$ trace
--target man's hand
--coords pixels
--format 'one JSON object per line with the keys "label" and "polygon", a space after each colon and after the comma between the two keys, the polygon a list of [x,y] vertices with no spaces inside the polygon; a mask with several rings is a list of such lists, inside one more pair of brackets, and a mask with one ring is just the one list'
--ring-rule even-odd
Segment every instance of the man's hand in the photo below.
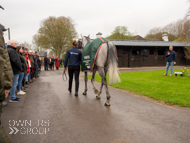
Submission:
{"label": "man's hand", "polygon": [[65,67],[64,70],[65,71],[68,69]]}
{"label": "man's hand", "polygon": [[174,64],[175,66],[176,62],[174,62]]}
{"label": "man's hand", "polygon": [[168,55],[170,55],[170,52],[168,52]]}
{"label": "man's hand", "polygon": [[10,90],[10,89],[6,90],[5,91],[5,98],[7,98],[9,94]]}

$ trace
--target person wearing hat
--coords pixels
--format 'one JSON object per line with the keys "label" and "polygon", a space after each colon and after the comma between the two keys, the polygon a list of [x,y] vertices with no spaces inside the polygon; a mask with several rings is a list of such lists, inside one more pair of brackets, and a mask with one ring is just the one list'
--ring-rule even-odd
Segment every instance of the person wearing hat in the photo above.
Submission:
{"label": "person wearing hat", "polygon": [[2,105],[7,105],[6,101],[5,103],[4,100],[4,99],[8,97],[9,92],[12,86],[13,73],[12,70],[9,57],[5,44],[3,34],[7,29],[1,24],[0,25],[0,142],[7,142],[9,143],[10,141],[6,134],[1,125],[1,109]]}
{"label": "person wearing hat", "polygon": [[[5,45],[3,34],[4,34],[3,31],[4,33],[7,29],[1,24],[0,25],[0,48],[1,46],[3,50],[4,48],[4,52],[1,52],[0,57],[1,55],[0,59],[2,59],[2,61],[4,60],[4,65],[3,62],[1,62],[0,63],[0,69],[4,69],[5,70],[0,70],[0,75],[1,75],[5,74],[4,75],[3,79],[0,79],[0,82],[4,82],[5,84],[3,90],[4,90],[6,94],[6,97],[8,96],[10,89],[12,86],[12,81],[13,75],[12,68],[11,68],[9,56]],[[2,106],[6,106],[7,104],[8,103],[4,101],[2,102],[1,101],[0,106],[1,108],[1,103],[2,103]],[[1,95],[3,96],[0,95],[2,97],[2,96],[4,97],[5,95]],[[0,88],[1,90],[1,85]]]}

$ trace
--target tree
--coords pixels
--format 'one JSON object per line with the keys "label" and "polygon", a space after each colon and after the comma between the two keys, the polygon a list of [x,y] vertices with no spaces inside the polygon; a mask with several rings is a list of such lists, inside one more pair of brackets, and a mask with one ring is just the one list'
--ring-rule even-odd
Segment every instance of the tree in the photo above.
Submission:
{"label": "tree", "polygon": [[171,34],[167,32],[157,32],[159,33],[151,34],[147,34],[145,38],[145,39],[150,40],[162,41],[163,40],[162,37],[163,34],[168,34],[168,37],[169,41],[174,41],[177,37],[176,36]]}
{"label": "tree", "polygon": [[117,26],[110,36],[106,37],[108,39],[116,39],[123,40],[127,40],[131,38],[132,38],[133,34],[131,34],[128,30],[126,26]]}
{"label": "tree", "polygon": [[32,49],[32,44],[29,44],[29,43],[25,41],[26,42],[24,42],[20,44],[18,44],[22,47],[24,47],[28,49]]}
{"label": "tree", "polygon": [[33,36],[33,41],[36,45],[45,49],[49,49],[54,52],[56,56],[60,57],[61,53],[63,52],[65,48],[69,46],[74,38],[76,38],[77,34],[74,23],[71,18],[67,18],[67,17],[62,16],[57,18],[55,17],[50,17],[42,21],[40,29],[39,29],[37,34]]}

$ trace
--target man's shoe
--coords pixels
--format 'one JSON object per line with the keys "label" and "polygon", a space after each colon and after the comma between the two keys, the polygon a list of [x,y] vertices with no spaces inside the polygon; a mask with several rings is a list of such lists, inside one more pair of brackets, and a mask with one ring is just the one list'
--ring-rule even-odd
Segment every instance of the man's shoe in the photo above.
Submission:
{"label": "man's shoe", "polygon": [[21,99],[16,97],[16,99],[20,101],[20,100]]}
{"label": "man's shoe", "polygon": [[8,105],[9,104],[5,101],[3,101],[2,104],[3,107]]}
{"label": "man's shoe", "polygon": [[78,93],[76,91],[75,96],[78,97]]}
{"label": "man's shoe", "polygon": [[26,86],[25,84],[24,88],[28,88],[27,84]]}
{"label": "man's shoe", "polygon": [[165,74],[162,76],[167,76],[167,74]]}
{"label": "man's shoe", "polygon": [[70,94],[72,92],[69,88],[68,90]]}
{"label": "man's shoe", "polygon": [[29,82],[32,83],[33,82],[30,78]]}
{"label": "man's shoe", "polygon": [[[24,84],[27,85],[28,85],[31,83],[29,81]],[[27,87],[28,87],[29,86],[27,86]]]}
{"label": "man's shoe", "polygon": [[24,93],[21,89],[20,91],[16,93],[19,95],[25,95],[26,93],[25,91]]}
{"label": "man's shoe", "polygon": [[9,102],[19,102],[19,99],[16,98],[16,99],[9,100]]}
{"label": "man's shoe", "polygon": [[37,79],[36,78],[32,78],[33,81]]}

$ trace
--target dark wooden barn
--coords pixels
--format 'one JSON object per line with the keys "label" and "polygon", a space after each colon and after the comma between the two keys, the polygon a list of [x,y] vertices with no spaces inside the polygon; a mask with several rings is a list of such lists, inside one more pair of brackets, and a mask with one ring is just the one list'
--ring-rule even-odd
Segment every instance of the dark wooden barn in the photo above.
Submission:
{"label": "dark wooden barn", "polygon": [[118,56],[119,60],[119,67],[134,67],[153,66],[165,66],[167,61],[165,55],[169,48],[169,46],[173,46],[174,47],[174,51],[176,51],[177,55],[177,65],[185,65],[186,63],[186,61],[184,51],[184,44],[180,42],[174,42],[156,41],[136,40],[119,41],[115,40],[111,41],[114,43],[117,49]]}

